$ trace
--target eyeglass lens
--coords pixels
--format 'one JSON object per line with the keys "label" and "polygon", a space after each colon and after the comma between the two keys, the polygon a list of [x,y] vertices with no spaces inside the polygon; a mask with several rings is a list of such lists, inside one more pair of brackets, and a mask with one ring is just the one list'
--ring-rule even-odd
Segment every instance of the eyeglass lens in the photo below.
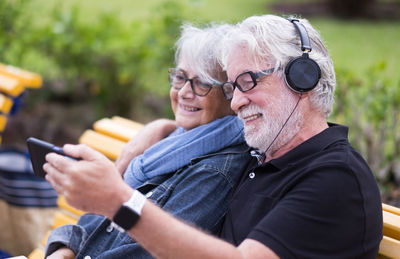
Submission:
{"label": "eyeglass lens", "polygon": [[176,89],[180,89],[184,86],[187,81],[189,81],[191,86],[192,90],[196,95],[203,96],[207,95],[211,89],[212,86],[204,83],[197,77],[195,77],[191,79],[187,78],[183,71],[178,70],[174,69],[170,69],[169,72],[170,85]]}
{"label": "eyeglass lens", "polygon": [[250,71],[242,73],[236,78],[235,82],[227,82],[223,84],[222,88],[226,98],[227,99],[229,100],[233,98],[233,93],[236,86],[241,92],[245,92],[249,91],[254,88],[257,84],[257,79],[261,77],[269,75],[274,72],[275,68],[271,68],[271,69],[260,71],[262,72],[255,73]]}

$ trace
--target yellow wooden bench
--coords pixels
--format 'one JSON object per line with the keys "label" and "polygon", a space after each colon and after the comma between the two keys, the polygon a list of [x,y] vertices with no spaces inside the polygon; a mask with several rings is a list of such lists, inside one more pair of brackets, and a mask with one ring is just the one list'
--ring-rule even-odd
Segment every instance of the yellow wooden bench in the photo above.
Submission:
{"label": "yellow wooden bench", "polygon": [[95,122],[93,126],[94,130],[89,129],[84,132],[79,139],[79,143],[85,144],[101,152],[105,155],[112,160],[116,160],[126,142],[127,142],[137,134],[143,126],[142,124],[117,116],[110,118],[105,118]]}
{"label": "yellow wooden bench", "polygon": [[[103,153],[112,160],[116,159],[120,153],[124,144],[130,139],[134,137],[137,132],[143,127],[143,125],[117,116],[113,116],[115,117],[102,119],[94,123],[93,130],[86,130],[79,139],[80,143],[86,144]],[[382,204],[383,208],[383,232],[384,236],[381,242],[379,252],[378,258],[400,258],[400,208],[394,207],[386,204]],[[83,212],[75,209],[67,204],[64,198],[60,197],[58,201],[58,205],[62,210],[54,215],[54,219],[53,228],[66,224],[74,224]],[[27,257],[31,259],[43,258],[44,254],[43,250],[47,237],[43,238],[42,247],[36,249]]]}
{"label": "yellow wooden bench", "polygon": [[384,236],[380,244],[379,254],[379,258],[400,258],[400,209],[386,204],[382,204],[383,212],[383,234]]}
{"label": "yellow wooden bench", "polygon": [[5,129],[8,117],[14,104],[14,100],[20,97],[26,88],[37,88],[41,87],[42,83],[42,79],[40,75],[18,68],[13,66],[7,65],[0,63],[0,144],[1,142],[1,134]]}

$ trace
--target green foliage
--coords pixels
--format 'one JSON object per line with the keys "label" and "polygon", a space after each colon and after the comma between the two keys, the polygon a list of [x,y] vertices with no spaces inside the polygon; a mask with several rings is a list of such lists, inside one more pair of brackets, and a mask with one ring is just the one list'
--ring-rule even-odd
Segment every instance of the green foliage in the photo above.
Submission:
{"label": "green foliage", "polygon": [[145,21],[136,21],[129,24],[123,23],[114,12],[100,15],[95,23],[86,23],[81,21],[82,15],[77,6],[66,11],[61,8],[54,8],[51,18],[52,22],[38,29],[36,33],[37,37],[32,41],[36,49],[46,57],[54,65],[52,74],[42,71],[43,76],[48,80],[50,90],[58,99],[83,100],[88,99],[97,106],[99,116],[118,114],[125,116],[129,115],[133,109],[143,103],[143,97],[150,93],[165,94],[168,89],[167,76],[167,69],[173,62],[173,44],[179,35],[179,26],[182,22],[183,5],[177,2],[167,2],[159,8],[158,14]]}
{"label": "green foliage", "polygon": [[333,121],[346,124],[350,126],[350,140],[363,155],[379,180],[383,183],[393,180],[397,177],[396,166],[399,162],[400,149],[400,80],[393,84],[393,80],[386,79],[381,75],[385,73],[386,66],[386,62],[380,62],[370,68],[368,72],[362,79],[358,78],[348,70],[337,69],[337,79],[336,100],[335,109],[331,117]]}
{"label": "green foliage", "polygon": [[[46,23],[34,26],[35,21],[29,21],[30,16],[21,10],[26,10],[29,5],[29,0],[6,0],[0,2],[0,60],[5,63],[11,64],[29,69],[41,74],[45,80],[40,97],[43,101],[55,100],[67,102],[90,102],[97,108],[97,117],[119,114],[123,116],[129,116],[136,110],[144,105],[147,96],[167,96],[169,89],[167,78],[167,68],[173,65],[174,43],[178,37],[184,14],[187,7],[182,1],[167,1],[156,7],[157,11],[144,20],[128,22],[123,22],[115,12],[102,13],[90,22],[85,21],[85,14],[81,12],[77,5],[71,8],[63,8],[61,2],[50,12]],[[166,109],[162,106],[161,111]]]}
{"label": "green foliage", "polygon": [[27,6],[28,0],[2,0],[0,3],[0,60],[7,60],[14,61],[18,60],[21,56],[21,50],[26,40],[26,31],[30,29],[30,25],[29,21],[30,17],[25,11],[26,11],[25,7]]}

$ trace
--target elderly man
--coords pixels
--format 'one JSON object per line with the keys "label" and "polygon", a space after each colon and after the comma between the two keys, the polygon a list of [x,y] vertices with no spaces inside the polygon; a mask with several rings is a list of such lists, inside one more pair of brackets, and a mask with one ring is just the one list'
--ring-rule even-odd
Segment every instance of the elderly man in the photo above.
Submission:
{"label": "elderly man", "polygon": [[[251,17],[236,25],[236,29],[224,39],[225,51],[221,59],[231,80],[223,85],[225,96],[232,99],[231,105],[244,124],[247,143],[255,149],[251,152],[257,157],[242,176],[232,197],[220,239],[204,233],[175,219],[147,200],[137,191],[132,189],[124,183],[114,165],[99,154],[84,146],[64,145],[64,150],[68,155],[83,158],[78,162],[53,154],[48,155],[45,169],[48,173],[47,178],[59,192],[64,194],[71,204],[81,209],[104,215],[125,229],[136,240],[155,257],[166,258],[370,258],[376,258],[382,234],[382,217],[380,195],[375,179],[367,164],[347,141],[347,127],[327,123],[326,118],[331,111],[335,81],[333,66],[329,55],[318,34],[306,20],[287,19],[271,15]],[[85,186],[85,193],[73,192],[76,185]],[[81,177],[88,172],[92,177]]]}

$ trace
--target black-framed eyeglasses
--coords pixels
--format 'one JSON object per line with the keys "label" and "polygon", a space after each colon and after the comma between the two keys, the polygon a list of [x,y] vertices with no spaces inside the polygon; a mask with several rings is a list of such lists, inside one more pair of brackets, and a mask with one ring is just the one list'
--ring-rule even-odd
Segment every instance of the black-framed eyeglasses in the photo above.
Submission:
{"label": "black-framed eyeglasses", "polygon": [[185,85],[188,80],[190,83],[191,88],[195,95],[202,96],[206,96],[211,90],[213,85],[202,82],[200,78],[196,77],[191,78],[191,79],[187,77],[185,73],[182,70],[174,68],[169,68],[168,72],[169,74],[169,82],[171,86],[172,87],[179,90],[180,89]]}
{"label": "black-framed eyeglasses", "polygon": [[256,85],[257,87],[257,80],[261,77],[269,75],[280,68],[276,69],[274,68],[270,68],[270,69],[259,71],[261,72],[255,72],[257,73],[250,71],[239,74],[234,82],[226,82],[222,85],[222,89],[225,96],[225,98],[229,100],[233,98],[233,93],[235,88],[237,88],[242,92],[246,92],[252,90]]}

